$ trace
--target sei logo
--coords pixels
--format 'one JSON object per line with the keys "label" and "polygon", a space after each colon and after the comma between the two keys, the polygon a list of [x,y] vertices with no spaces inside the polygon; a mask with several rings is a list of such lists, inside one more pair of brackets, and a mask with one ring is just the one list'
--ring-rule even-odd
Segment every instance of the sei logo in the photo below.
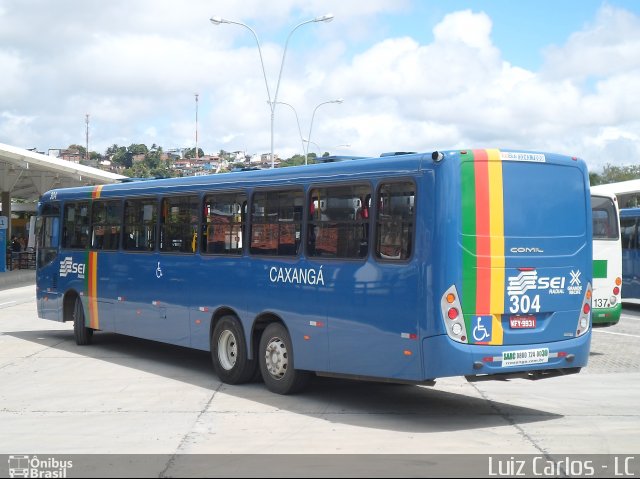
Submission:
{"label": "sei logo", "polygon": [[77,274],[79,278],[84,278],[85,270],[86,266],[85,263],[74,263],[72,257],[67,257],[62,261],[60,263],[60,269],[59,271],[60,277],[65,277],[70,274]]}

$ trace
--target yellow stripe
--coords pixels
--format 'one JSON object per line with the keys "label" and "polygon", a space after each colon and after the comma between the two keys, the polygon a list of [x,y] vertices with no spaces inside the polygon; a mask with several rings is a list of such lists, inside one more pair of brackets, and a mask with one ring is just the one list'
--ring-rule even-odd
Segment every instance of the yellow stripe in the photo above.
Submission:
{"label": "yellow stripe", "polygon": [[491,286],[490,311],[494,314],[504,314],[505,276],[505,249],[504,226],[503,186],[502,167],[502,162],[500,156],[499,150],[495,149],[487,150],[488,157],[489,179],[490,228],[491,270]]}
{"label": "yellow stripe", "polygon": [[502,345],[504,333],[501,321],[501,316],[504,312],[505,278],[505,252],[503,187],[502,164],[499,150],[490,148],[487,152],[488,158],[489,190],[491,266],[490,310],[493,314],[492,321],[492,335],[490,345]]}
{"label": "yellow stripe", "polygon": [[489,344],[494,345],[503,345],[503,338],[504,332],[501,321],[501,315],[492,315],[492,333],[491,340]]}
{"label": "yellow stripe", "polygon": [[100,185],[96,186],[93,192],[92,197],[93,199],[97,199],[100,198],[102,187],[103,189],[103,185]]}

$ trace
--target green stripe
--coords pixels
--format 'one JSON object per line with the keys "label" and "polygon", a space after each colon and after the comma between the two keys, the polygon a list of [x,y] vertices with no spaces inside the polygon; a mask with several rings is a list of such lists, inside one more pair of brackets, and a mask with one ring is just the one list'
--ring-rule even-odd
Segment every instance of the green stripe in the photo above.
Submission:
{"label": "green stripe", "polygon": [[468,332],[471,325],[470,313],[475,312],[476,306],[477,259],[476,228],[476,202],[475,179],[475,169],[472,151],[461,155],[461,201],[462,265],[462,285],[461,302]]}
{"label": "green stripe", "polygon": [[607,268],[608,264],[607,260],[593,260],[593,275],[594,279],[607,279]]}

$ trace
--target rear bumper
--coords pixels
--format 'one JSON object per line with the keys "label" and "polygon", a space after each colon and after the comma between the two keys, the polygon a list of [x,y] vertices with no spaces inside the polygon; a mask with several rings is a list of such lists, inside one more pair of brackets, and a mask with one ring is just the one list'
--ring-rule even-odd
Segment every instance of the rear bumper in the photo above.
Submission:
{"label": "rear bumper", "polygon": [[622,302],[611,308],[593,308],[592,313],[592,320],[593,324],[616,324],[619,320],[621,315],[622,309]]}
{"label": "rear bumper", "polygon": [[[581,337],[554,342],[520,345],[493,346],[461,344],[451,340],[448,336],[442,335],[423,339],[423,351],[425,379],[435,379],[439,377],[460,376],[466,376],[468,380],[494,379],[486,376],[498,375],[495,379],[511,377],[525,377],[532,379],[575,373],[581,368],[587,365],[589,354],[591,335],[591,331]],[[535,350],[548,347],[549,353],[548,361],[544,363],[514,366],[503,366],[501,359],[503,352],[510,352],[526,350]]]}

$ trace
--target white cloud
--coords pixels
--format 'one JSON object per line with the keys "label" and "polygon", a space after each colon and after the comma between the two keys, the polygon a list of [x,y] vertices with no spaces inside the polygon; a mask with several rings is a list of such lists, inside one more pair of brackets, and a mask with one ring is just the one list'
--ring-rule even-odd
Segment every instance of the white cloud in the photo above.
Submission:
{"label": "white cloud", "polygon": [[[600,9],[592,22],[571,35],[565,44],[548,47],[541,71],[532,71],[505,61],[492,39],[493,20],[485,13],[466,10],[446,14],[434,28],[429,42],[408,35],[391,37],[364,47],[366,31],[385,29],[386,15],[404,11],[408,3],[389,0],[358,2],[284,0],[264,8],[263,1],[230,1],[214,5],[203,0],[189,2],[189,8],[168,0],[85,2],[31,0],[27,9],[21,2],[6,0],[0,16],[0,142],[44,149],[83,142],[85,113],[91,114],[91,148],[102,151],[112,144],[155,143],[167,148],[195,145],[194,93],[199,92],[199,145],[206,151],[245,150],[249,153],[267,153],[270,143],[270,114],[263,75],[253,37],[246,29],[231,25],[212,26],[207,19],[215,14],[253,24],[261,39],[265,66],[272,96],[282,57],[282,46],[293,21],[332,11],[337,17],[331,24],[304,26],[292,39],[284,67],[278,99],[296,107],[303,136],[307,136],[313,108],[324,101],[344,97],[343,105],[324,105],[315,112],[312,139],[323,150],[350,143],[353,154],[375,154],[396,150],[426,151],[459,147],[506,147],[548,150],[584,157],[592,167],[639,156],[640,66],[640,18],[627,11],[609,6]],[[290,108],[278,105],[275,121],[275,152],[285,157],[301,151],[300,131]],[[352,40],[360,50],[353,54]]]}
{"label": "white cloud", "polygon": [[543,74],[552,78],[579,79],[584,79],[588,77],[604,78],[619,74],[623,74],[640,68],[640,33],[638,16],[625,10],[605,5],[598,12],[593,24],[588,25],[581,31],[573,33],[565,45],[559,46],[550,46],[546,52],[546,63]]}

